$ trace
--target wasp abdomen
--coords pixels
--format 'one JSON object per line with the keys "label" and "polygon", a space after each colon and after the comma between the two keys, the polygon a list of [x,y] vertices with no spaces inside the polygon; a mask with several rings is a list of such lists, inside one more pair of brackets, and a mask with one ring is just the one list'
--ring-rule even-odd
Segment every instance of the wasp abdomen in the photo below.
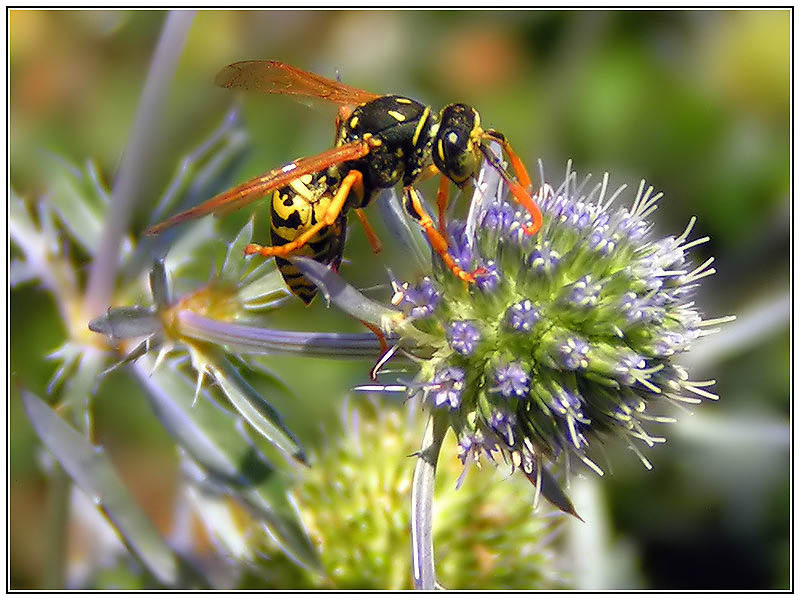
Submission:
{"label": "wasp abdomen", "polygon": [[[329,186],[335,183],[330,173],[318,173],[313,175],[305,176],[278,190],[274,193],[271,205],[271,239],[273,245],[279,246],[292,242],[311,227],[322,221],[332,198]],[[346,233],[346,211],[342,211],[333,225],[323,228],[309,239],[307,243],[293,251],[292,254],[308,256],[337,270],[341,263]],[[288,288],[307,305],[312,301],[316,294],[318,288],[289,261],[280,257],[276,257],[276,264]]]}

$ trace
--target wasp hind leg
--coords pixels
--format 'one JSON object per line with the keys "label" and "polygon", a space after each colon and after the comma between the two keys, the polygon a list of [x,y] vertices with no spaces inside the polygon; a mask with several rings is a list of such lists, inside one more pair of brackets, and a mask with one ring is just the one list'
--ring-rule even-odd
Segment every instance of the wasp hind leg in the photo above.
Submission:
{"label": "wasp hind leg", "polygon": [[449,190],[450,180],[434,165],[429,165],[416,177],[416,182],[425,181],[438,174],[440,178],[437,191],[438,231],[447,240],[446,219],[445,213],[449,203]]}
{"label": "wasp hind leg", "polygon": [[351,170],[343,180],[340,186],[321,220],[290,242],[277,246],[262,246],[258,244],[248,244],[244,251],[246,255],[260,254],[265,257],[286,257],[301,248],[324,228],[334,225],[339,217],[352,189],[359,195],[363,195],[363,176],[361,172],[356,170]]}
{"label": "wasp hind leg", "polygon": [[381,252],[382,248],[380,240],[369,222],[363,209],[357,208],[354,211],[364,230],[368,241],[374,254]]}

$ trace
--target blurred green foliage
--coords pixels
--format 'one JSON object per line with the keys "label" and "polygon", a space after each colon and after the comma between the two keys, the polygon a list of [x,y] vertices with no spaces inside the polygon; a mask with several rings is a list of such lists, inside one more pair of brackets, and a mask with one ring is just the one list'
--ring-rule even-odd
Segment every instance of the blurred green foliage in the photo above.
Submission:
{"label": "blurred green foliage", "polygon": [[[216,71],[231,61],[272,57],[373,91],[402,92],[437,107],[455,100],[475,104],[487,124],[504,132],[531,166],[539,156],[554,181],[570,157],[579,172],[612,172],[612,183],[636,186],[642,176],[667,195],[656,217],[661,232],[679,232],[691,214],[699,217],[695,234],[713,236],[707,252],[717,257],[718,275],[706,285],[702,304],[707,315],[747,314],[752,306],[789,292],[790,13],[786,10],[756,11],[557,11],[553,12],[329,11],[198,12],[171,89],[163,141],[151,176],[140,184],[141,210],[134,227],[143,230],[153,194],[165,184],[178,158],[210,131],[235,97],[211,84]],[[633,543],[648,587],[746,589],[789,587],[789,446],[758,435],[763,421],[789,429],[788,310],[785,320],[763,337],[739,346],[703,370],[717,379],[721,402],[696,408],[709,429],[695,429],[652,454],[655,471],[647,474],[631,455],[611,456],[617,471],[602,482],[611,502],[613,536]],[[56,152],[77,163],[92,156],[112,182],[130,128],[165,13],[146,11],[11,11],[10,18],[10,171],[13,188],[27,198],[42,193],[49,178],[43,158]],[[163,531],[168,531],[169,495],[177,463],[139,391],[125,374],[104,380],[96,404],[98,431],[124,477]],[[43,550],[49,542],[40,516],[46,500],[45,482],[38,469],[34,437],[13,390],[11,400],[11,587],[28,588],[40,586]],[[242,98],[253,149],[236,174],[239,180],[330,146],[333,135],[331,107],[311,110],[280,97]],[[347,390],[366,379],[368,365],[305,358],[299,378],[297,358],[275,357],[268,363],[293,386],[300,401],[275,405],[307,446],[314,447],[321,421],[329,420]],[[49,299],[29,284],[11,291],[11,381],[42,395],[54,365],[43,358],[61,342],[62,327]],[[384,264],[403,263],[394,247],[373,258],[362,232],[353,228],[342,272],[358,286],[385,284]],[[359,326],[318,301],[308,310],[298,305],[279,312],[281,327],[357,331]],[[247,216],[237,215],[220,223],[232,236]],[[261,214],[259,235],[266,240],[266,216]],[[737,428],[753,433],[736,439]],[[384,230],[373,208],[373,224]]]}

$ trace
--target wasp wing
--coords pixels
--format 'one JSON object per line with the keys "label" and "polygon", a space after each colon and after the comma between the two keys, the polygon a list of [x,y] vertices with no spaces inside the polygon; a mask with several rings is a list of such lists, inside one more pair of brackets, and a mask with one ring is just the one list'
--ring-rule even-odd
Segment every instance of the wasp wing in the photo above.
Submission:
{"label": "wasp wing", "polygon": [[155,235],[168,228],[183,222],[211,214],[220,215],[234,211],[262,198],[272,191],[286,185],[301,176],[319,171],[333,165],[362,158],[370,152],[370,146],[366,141],[358,140],[331,149],[312,157],[302,158],[258,176],[217,195],[203,203],[176,215],[146,230],[145,235]]}
{"label": "wasp wing", "polygon": [[256,91],[272,94],[281,94],[323,99],[341,105],[356,105],[376,99],[380,96],[300,69],[278,61],[268,60],[253,60],[234,63],[221,70],[215,78],[215,83],[222,87]]}

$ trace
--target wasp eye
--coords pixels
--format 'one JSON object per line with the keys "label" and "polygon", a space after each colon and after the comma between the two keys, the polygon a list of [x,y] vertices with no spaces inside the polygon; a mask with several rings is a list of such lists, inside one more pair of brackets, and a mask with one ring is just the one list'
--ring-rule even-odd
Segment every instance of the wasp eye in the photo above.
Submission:
{"label": "wasp eye", "polygon": [[462,132],[451,128],[442,135],[442,139],[445,156],[455,157],[466,149],[468,136]]}

